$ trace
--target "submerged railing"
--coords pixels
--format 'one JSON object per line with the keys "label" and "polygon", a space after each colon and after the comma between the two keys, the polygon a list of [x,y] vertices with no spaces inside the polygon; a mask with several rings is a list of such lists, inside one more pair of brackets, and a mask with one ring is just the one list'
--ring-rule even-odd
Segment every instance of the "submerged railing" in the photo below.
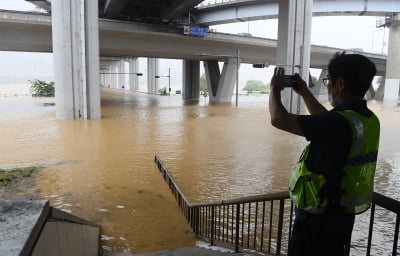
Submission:
{"label": "submerged railing", "polygon": [[[292,229],[293,217],[293,205],[287,191],[268,194],[221,201],[208,203],[201,203],[193,204],[187,199],[166,167],[156,154],[154,160],[158,168],[177,201],[180,208],[196,236],[210,242],[211,245],[220,244],[234,248],[236,252],[245,249],[276,255],[281,255],[286,253],[288,243]],[[373,202],[371,209],[367,249],[366,255],[370,255],[371,251],[373,230],[376,205],[396,214],[396,220],[393,243],[392,255],[396,255],[398,244],[400,216],[400,202],[377,193],[374,193]]]}

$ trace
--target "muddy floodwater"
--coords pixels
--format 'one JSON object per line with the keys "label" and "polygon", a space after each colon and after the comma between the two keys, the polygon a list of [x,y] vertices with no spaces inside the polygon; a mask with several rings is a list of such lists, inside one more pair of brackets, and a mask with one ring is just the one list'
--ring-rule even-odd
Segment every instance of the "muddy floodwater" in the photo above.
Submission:
{"label": "muddy floodwater", "polygon": [[[288,176],[306,142],[304,138],[282,132],[272,127],[269,122],[267,96],[239,96],[239,108],[233,104],[221,105],[209,105],[206,99],[202,98],[196,103],[184,103],[180,96],[162,96],[107,90],[102,90],[102,119],[83,121],[55,120],[54,98],[9,97],[0,99],[0,165],[37,164],[46,165],[32,185],[14,197],[28,196],[49,200],[52,206],[63,210],[101,225],[102,245],[103,250],[146,252],[194,245],[196,241],[190,228],[181,214],[173,197],[154,164],[153,157],[156,152],[171,171],[179,185],[191,202],[206,202],[286,190]],[[375,190],[398,200],[400,189],[400,108],[383,108],[382,102],[369,102],[369,106],[373,109],[381,120],[381,139]],[[384,244],[379,255],[387,255],[384,248],[391,247],[390,238],[385,237],[384,233],[373,238],[375,244]],[[356,238],[365,233],[363,224],[353,234]],[[365,215],[356,219],[362,223],[369,217]]]}

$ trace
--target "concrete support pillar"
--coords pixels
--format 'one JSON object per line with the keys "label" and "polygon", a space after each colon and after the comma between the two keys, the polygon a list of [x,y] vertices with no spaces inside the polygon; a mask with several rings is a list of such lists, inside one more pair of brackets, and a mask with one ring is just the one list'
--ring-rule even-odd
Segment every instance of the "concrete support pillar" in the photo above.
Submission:
{"label": "concrete support pillar", "polygon": [[380,81],[379,85],[376,91],[375,92],[375,100],[383,100],[384,96],[384,91],[385,85],[384,87],[385,81],[385,77],[382,77]]}
{"label": "concrete support pillar", "polygon": [[210,98],[216,96],[217,94],[220,77],[220,71],[218,61],[205,61],[203,62],[207,84],[207,88],[210,93]]}
{"label": "concrete support pillar", "polygon": [[158,93],[159,85],[158,79],[154,78],[158,75],[159,71],[159,63],[158,59],[154,58],[148,58],[148,93],[156,94]]}
{"label": "concrete support pillar", "polygon": [[139,67],[139,63],[137,58],[129,58],[129,73],[130,90],[135,92],[139,91],[139,78],[138,73]]}
{"label": "concrete support pillar", "polygon": [[222,72],[219,75],[219,69],[218,62],[214,61],[208,61],[204,63],[205,72],[208,85],[208,89],[211,93],[210,94],[210,102],[219,103],[230,103],[232,100],[233,90],[235,89],[238,67],[240,64],[240,59],[235,57],[228,57],[223,66]]}
{"label": "concrete support pillar", "polygon": [[66,1],[53,1],[51,6],[52,8],[52,31],[55,83],[56,119],[93,119],[101,117],[100,100],[99,75],[99,56],[98,11],[98,1],[80,0],[70,0]]}
{"label": "concrete support pillar", "polygon": [[[281,66],[285,68],[286,74],[291,75],[298,72],[307,83],[309,78],[310,54],[311,46],[310,47],[312,11],[312,0],[299,0],[295,1],[287,0],[279,1],[278,28],[277,59],[277,66]],[[304,112],[305,109],[304,104],[301,104],[300,98],[292,89],[288,88],[282,92],[282,101],[287,110],[291,113],[299,113]]]}
{"label": "concrete support pillar", "polygon": [[119,70],[118,72],[118,68],[115,64],[112,68],[111,81],[111,88],[116,89],[117,89],[118,74]]}
{"label": "concrete support pillar", "polygon": [[99,78],[100,82],[100,87],[105,87],[105,79],[106,75],[105,75],[107,71],[107,69],[106,71],[103,67],[101,70],[100,68],[100,74]]}
{"label": "concrete support pillar", "polygon": [[310,90],[312,93],[319,101],[324,102],[328,101],[327,91],[327,87],[323,84],[323,79],[327,77],[328,73],[328,71],[329,70],[325,69],[321,71],[318,81],[316,83],[312,83],[311,81],[311,77],[309,77],[310,85]]}
{"label": "concrete support pillar", "polygon": [[384,107],[397,107],[399,100],[400,74],[400,20],[400,15],[396,13],[393,17],[392,23],[390,28],[388,48],[388,52],[386,70],[386,74],[384,94]]}
{"label": "concrete support pillar", "polygon": [[[231,57],[233,58],[228,58],[228,59],[224,64],[219,82],[219,86],[216,97],[212,100],[216,102],[226,103],[230,103],[232,100],[233,91],[235,87],[236,83],[236,79],[237,77],[236,72],[238,71],[238,67],[240,64],[240,60],[237,59],[239,58]],[[211,102],[211,97],[210,100]]]}
{"label": "concrete support pillar", "polygon": [[108,71],[109,71],[109,74],[107,76],[107,83],[106,87],[111,88],[112,84],[112,71],[111,66]]}
{"label": "concrete support pillar", "polygon": [[369,100],[375,99],[376,93],[375,88],[374,90],[373,86],[370,86],[370,87],[366,93],[366,95],[365,95],[368,101]]}
{"label": "concrete support pillar", "polygon": [[103,74],[104,80],[104,85],[102,85],[106,88],[110,88],[111,84],[111,70],[108,66],[107,69],[105,69],[103,73],[105,74]]}
{"label": "concrete support pillar", "polygon": [[126,87],[125,82],[125,61],[122,59],[121,59],[118,64],[118,71],[119,69],[118,76],[118,89],[122,89],[123,86]]}
{"label": "concrete support pillar", "polygon": [[199,99],[200,91],[200,61],[190,60],[184,60],[183,67],[183,92],[182,96],[184,100],[188,100]]}

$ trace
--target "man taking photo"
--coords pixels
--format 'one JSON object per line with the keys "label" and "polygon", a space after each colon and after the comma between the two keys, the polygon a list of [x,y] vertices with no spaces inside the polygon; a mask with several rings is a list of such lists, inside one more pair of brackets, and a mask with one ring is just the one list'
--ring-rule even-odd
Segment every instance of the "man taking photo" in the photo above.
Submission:
{"label": "man taking photo", "polygon": [[[302,255],[306,256],[321,255],[329,255],[340,256],[349,254],[351,237],[355,216],[365,211],[370,207],[371,203],[378,150],[380,127],[379,121],[375,114],[367,107],[367,103],[364,97],[371,84],[376,72],[375,66],[369,59],[362,55],[340,53],[335,55],[328,64],[328,76],[323,81],[328,90],[329,100],[333,108],[328,111],[323,105],[319,103],[309,90],[305,81],[297,74],[292,77],[285,76],[283,68],[277,67],[271,80],[271,90],[269,100],[269,108],[271,119],[271,124],[277,128],[306,138],[310,143],[304,150],[299,160],[298,166],[293,170],[289,180],[289,193],[295,205],[295,212],[296,216],[289,245],[288,256]],[[281,101],[281,91],[288,85],[303,98],[310,115],[299,115],[288,113]],[[288,83],[288,78],[292,79],[293,83]]]}

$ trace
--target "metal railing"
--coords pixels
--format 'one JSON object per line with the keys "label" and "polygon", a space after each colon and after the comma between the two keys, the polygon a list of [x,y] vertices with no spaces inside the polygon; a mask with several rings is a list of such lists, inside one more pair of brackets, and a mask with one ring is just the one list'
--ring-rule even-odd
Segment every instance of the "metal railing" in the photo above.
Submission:
{"label": "metal railing", "polygon": [[376,205],[386,210],[395,214],[396,215],[393,236],[393,242],[391,254],[387,254],[393,256],[397,255],[398,247],[399,232],[400,220],[400,202],[391,198],[385,196],[381,194],[374,192],[372,200],[372,203],[370,215],[370,220],[368,236],[367,250],[366,254],[367,256],[371,255],[373,231],[376,209]]}
{"label": "metal railing", "polygon": [[[245,249],[276,255],[283,255],[287,252],[287,248],[292,229],[293,217],[293,206],[287,191],[241,198],[208,203],[199,203],[193,204],[187,199],[166,167],[156,154],[154,160],[158,168],[177,201],[180,208],[196,236],[210,242],[211,245],[218,244],[234,248],[236,252]],[[382,195],[378,193],[374,192],[370,216],[369,232],[367,240],[367,256],[371,254],[372,239],[375,216],[376,205],[396,214],[396,221],[393,242],[392,255],[396,255],[398,244],[400,216],[400,202]]]}

